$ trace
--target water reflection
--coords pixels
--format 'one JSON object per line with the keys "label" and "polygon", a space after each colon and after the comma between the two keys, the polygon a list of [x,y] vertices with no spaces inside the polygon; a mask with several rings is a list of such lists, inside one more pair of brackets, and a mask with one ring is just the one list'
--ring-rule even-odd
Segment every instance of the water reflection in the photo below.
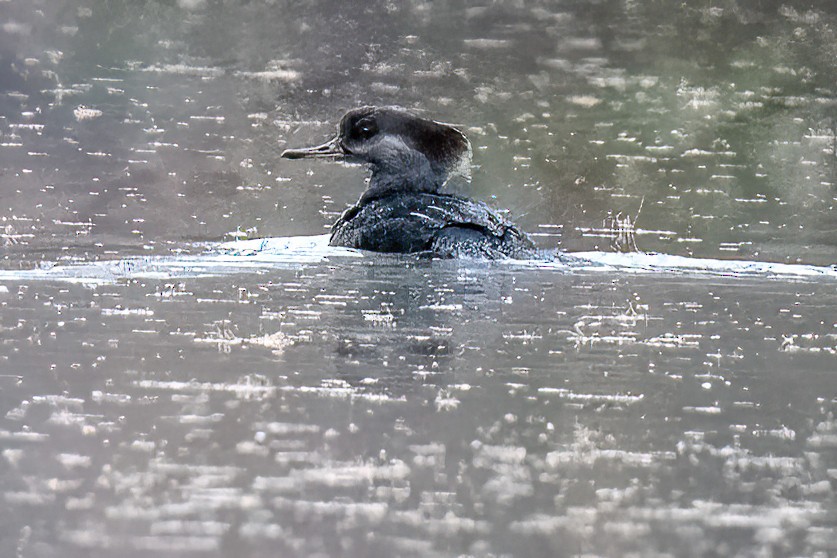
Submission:
{"label": "water reflection", "polygon": [[506,552],[521,555],[645,552],[709,552],[721,540],[731,554],[744,549],[830,551],[833,516],[833,356],[837,349],[832,324],[822,319],[833,303],[834,286],[749,280],[566,275],[553,272],[383,258],[367,264],[354,262],[273,271],[267,275],[185,279],[176,284],[144,279],[91,287],[43,282],[10,285],[4,299],[3,403],[4,501],[23,515],[5,516],[7,546],[41,556],[58,547],[66,556],[117,551],[216,554],[230,548],[255,553],[381,555],[450,555]]}

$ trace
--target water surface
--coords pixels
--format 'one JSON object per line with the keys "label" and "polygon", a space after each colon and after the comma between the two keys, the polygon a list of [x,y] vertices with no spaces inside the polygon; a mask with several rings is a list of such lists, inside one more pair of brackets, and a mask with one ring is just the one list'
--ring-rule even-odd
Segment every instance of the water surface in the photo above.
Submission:
{"label": "water surface", "polygon": [[[492,556],[831,556],[837,553],[837,360],[835,211],[836,12],[830,2],[723,2],[682,5],[656,2],[374,2],[6,0],[0,8],[0,556]],[[398,104],[460,126],[474,143],[474,177],[459,190],[503,208],[543,246],[596,253],[613,268],[418,260],[412,257],[294,249],[256,258],[244,250],[221,262],[206,249],[233,238],[320,235],[363,188],[360,168],[280,160],[281,149],[326,140],[344,110],[362,104]],[[699,269],[682,270],[682,260],[612,253],[633,248],[710,260]],[[755,263],[745,272],[728,260],[821,266],[808,275]]]}

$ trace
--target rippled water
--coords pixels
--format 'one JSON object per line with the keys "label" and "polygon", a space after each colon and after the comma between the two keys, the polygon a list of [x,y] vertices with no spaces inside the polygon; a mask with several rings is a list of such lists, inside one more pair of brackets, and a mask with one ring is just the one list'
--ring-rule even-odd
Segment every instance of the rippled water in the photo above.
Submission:
{"label": "rippled water", "polygon": [[[837,13],[831,3],[759,2],[668,3],[649,2],[376,3],[178,0],[173,2],[0,0],[0,506],[0,556],[490,556],[834,556],[837,552],[837,326],[835,144]],[[364,186],[359,168],[279,160],[281,149],[326,139],[344,109],[364,104],[400,104],[463,127],[474,145],[474,181],[460,190],[505,209],[546,248],[560,244],[608,266],[437,261],[323,250],[317,238]],[[217,243],[235,238],[298,236],[291,246],[261,253],[245,241],[220,251]],[[642,250],[708,258],[692,269],[680,258],[613,253],[635,245]],[[758,262],[799,263],[820,267],[781,267]]]}

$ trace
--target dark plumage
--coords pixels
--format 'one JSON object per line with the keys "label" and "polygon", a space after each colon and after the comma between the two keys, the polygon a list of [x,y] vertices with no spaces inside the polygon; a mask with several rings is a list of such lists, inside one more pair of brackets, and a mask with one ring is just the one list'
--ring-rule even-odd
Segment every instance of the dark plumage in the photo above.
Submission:
{"label": "dark plumage", "polygon": [[372,172],[368,186],[356,205],[346,210],[332,227],[330,244],[379,252],[424,253],[440,257],[531,258],[539,255],[529,236],[485,203],[439,192],[451,176],[468,173],[470,162],[470,143],[460,131],[448,125],[420,118],[402,109],[392,108],[363,107],[348,112],[341,120],[338,135],[324,145],[308,148],[287,150],[281,155],[286,158],[328,157],[355,160],[369,164]]}

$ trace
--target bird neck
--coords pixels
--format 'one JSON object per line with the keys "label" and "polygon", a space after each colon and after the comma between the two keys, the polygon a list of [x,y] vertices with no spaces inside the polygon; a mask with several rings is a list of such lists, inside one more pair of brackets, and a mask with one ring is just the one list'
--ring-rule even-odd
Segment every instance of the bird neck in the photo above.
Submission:
{"label": "bird neck", "polygon": [[447,178],[445,174],[435,172],[425,159],[424,164],[418,164],[408,168],[410,172],[405,173],[403,168],[397,172],[393,172],[389,168],[373,165],[367,188],[359,200],[360,204],[390,195],[401,193],[436,193],[441,189]]}

